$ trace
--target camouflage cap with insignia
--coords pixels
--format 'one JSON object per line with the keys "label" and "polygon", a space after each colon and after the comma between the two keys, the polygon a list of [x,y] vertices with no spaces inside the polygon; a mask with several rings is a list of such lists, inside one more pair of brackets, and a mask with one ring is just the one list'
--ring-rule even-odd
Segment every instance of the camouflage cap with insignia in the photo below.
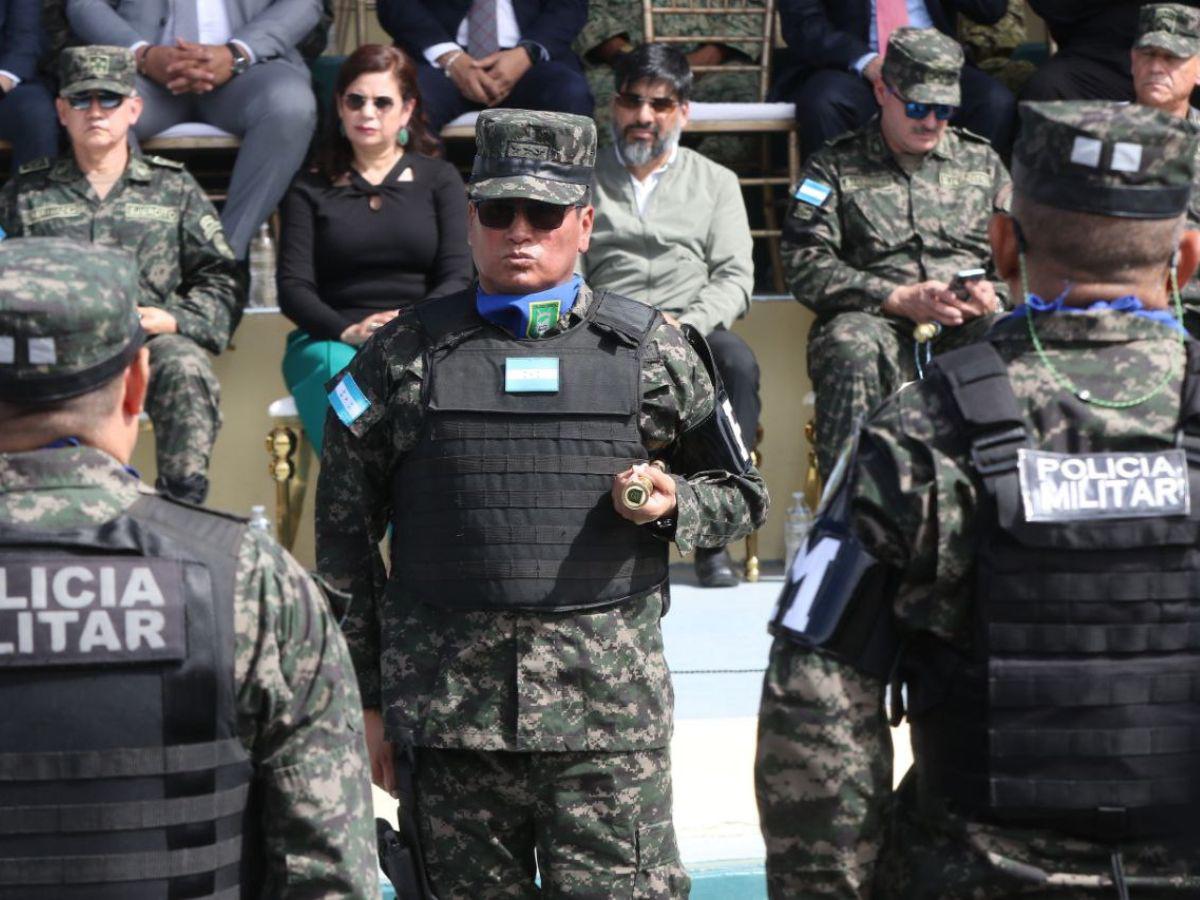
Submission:
{"label": "camouflage cap with insignia", "polygon": [[524,198],[562,205],[575,205],[584,202],[591,187],[596,155],[596,129],[592,118],[569,114],[540,111],[491,109],[480,112],[476,125],[476,155],[467,193],[472,200]]}
{"label": "camouflage cap with insignia", "polygon": [[1034,200],[1056,208],[1109,216],[1143,219],[1173,218],[1187,210],[1193,176],[1197,135],[1185,120],[1142,105],[1099,101],[1058,101],[1020,104],[1021,125],[1013,153],[1012,177],[1015,190]]}
{"label": "camouflage cap with insignia", "polygon": [[133,52],[123,47],[93,45],[67,48],[60,53],[59,72],[60,96],[68,96],[89,91],[110,91],[126,96],[133,95],[135,88],[136,64]]}
{"label": "camouflage cap with insignia", "polygon": [[889,38],[882,68],[883,79],[905,100],[924,103],[956,105],[961,104],[960,77],[965,56],[962,47],[953,39],[933,28],[902,27],[895,30]]}
{"label": "camouflage cap with insignia", "polygon": [[1152,48],[1161,50],[1175,57],[1184,58],[1200,54],[1200,10],[1177,3],[1162,3],[1143,6],[1139,9],[1138,36],[1134,44],[1135,49]]}
{"label": "camouflage cap with insignia", "polygon": [[0,400],[27,405],[49,403],[85,394],[109,381],[126,368],[146,339],[135,308],[140,289],[136,261],[122,250],[58,238],[27,238],[0,241]]}

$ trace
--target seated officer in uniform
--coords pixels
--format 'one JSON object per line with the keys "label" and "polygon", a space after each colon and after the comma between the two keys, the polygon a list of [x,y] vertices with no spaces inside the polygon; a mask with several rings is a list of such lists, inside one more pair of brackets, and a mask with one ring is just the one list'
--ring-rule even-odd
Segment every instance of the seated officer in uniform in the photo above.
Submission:
{"label": "seated officer in uniform", "polygon": [[[1137,105],[1057,102],[1025,105],[1014,155],[1012,212],[990,227],[996,266],[1021,304],[980,342],[936,358],[927,377],[888,398],[862,429],[781,597],[760,714],[756,781],[772,897],[823,896],[889,898],[1177,898],[1200,896],[1200,549],[1200,380],[1200,346],[1185,338],[1177,289],[1197,265],[1200,233],[1182,232],[1198,138],[1183,120]],[[889,681],[892,722],[908,713],[915,764],[892,794],[892,751],[883,699]]]}
{"label": "seated officer in uniform", "polygon": [[[587,249],[594,215],[590,197],[596,135],[591,119],[560,113],[487,109],[478,119],[467,228],[479,281],[467,290],[403,310],[368,341],[331,387],[317,504],[318,569],[353,598],[344,624],[362,689],[375,783],[399,793],[408,833],[419,832],[432,890],[438,897],[533,896],[535,875],[549,896],[687,896],[688,882],[673,837],[669,759],[673,698],[659,623],[667,609],[668,541],[684,552],[741,538],[765,519],[766,489],[735,434],[708,348],[696,330],[669,325],[652,306],[592,288],[574,273],[578,254]],[[377,549],[392,525],[390,576]]]}
{"label": "seated officer in uniform", "polygon": [[56,108],[72,144],[71,152],[56,159],[42,159],[22,166],[0,194],[0,225],[9,236],[59,236],[121,247],[136,256],[141,275],[138,305],[150,355],[151,375],[146,407],[155,431],[158,488],[176,498],[202,504],[208,492],[208,467],[220,422],[219,385],[206,352],[217,355],[225,348],[238,321],[244,296],[233,256],[212,206],[182,164],[157,157],[131,155],[127,135],[141,113],[142,101],[135,91],[133,55],[117,47],[81,47],[64,50],[60,60],[60,92]]}
{"label": "seated officer in uniform", "polygon": [[[960,100],[959,75],[964,56],[957,42],[933,29],[905,28],[894,31],[875,91],[881,114],[865,127],[833,141],[807,161],[784,227],[783,243],[787,276],[793,295],[817,315],[808,337],[808,368],[816,396],[815,423],[818,466],[825,479],[859,419],[904,382],[919,377],[921,361],[930,347],[936,352],[974,339],[983,333],[1004,292],[991,283],[987,227],[992,214],[1005,204],[1009,180],[1000,158],[982,138],[946,124]],[[930,322],[942,332],[933,344],[917,347],[913,327]],[[950,288],[957,271],[986,270],[956,293]]]}
{"label": "seated officer in uniform", "polygon": [[6,240],[0,247],[0,705],[0,896],[82,900],[134,900],[171,897],[378,897],[368,774],[357,689],[345,645],[322,594],[286,550],[239,520],[172,501],[141,484],[129,463],[151,374],[136,306],[141,294],[137,265],[121,251],[58,239]]}

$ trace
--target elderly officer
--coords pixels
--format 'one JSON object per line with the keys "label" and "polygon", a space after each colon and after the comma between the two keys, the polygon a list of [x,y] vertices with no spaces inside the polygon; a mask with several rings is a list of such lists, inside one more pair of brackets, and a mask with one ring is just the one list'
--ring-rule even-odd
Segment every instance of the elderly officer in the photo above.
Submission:
{"label": "elderly officer", "polygon": [[[991,281],[987,228],[993,212],[1004,207],[1009,181],[1001,160],[981,137],[947,125],[960,99],[959,74],[964,58],[960,46],[934,29],[905,28],[893,32],[876,93],[881,115],[866,126],[829,143],[808,161],[786,221],[783,240],[788,280],[797,299],[817,315],[808,338],[808,367],[816,395],[816,449],[821,475],[826,478],[857,421],[904,382],[919,376],[919,362],[931,347],[937,352],[980,336],[1001,299]],[[933,345],[915,347],[913,329],[923,322],[943,330]],[[951,286],[958,271],[986,270],[956,291]]]}
{"label": "elderly officer", "polygon": [[[1014,159],[1012,213],[991,228],[997,268],[1023,303],[981,342],[941,356],[925,381],[897,392],[867,421],[781,598],[760,715],[757,786],[773,896],[1025,898],[1195,897],[1200,890],[1200,606],[1195,601],[1200,561],[1200,510],[1190,493],[1200,490],[1200,347],[1184,338],[1176,287],[1196,266],[1200,234],[1182,233],[1197,139],[1185,122],[1140,106],[1094,102],[1025,104]],[[892,795],[891,748],[882,700],[889,679],[893,723],[908,709],[916,765]]]}
{"label": "elderly officer", "polygon": [[128,463],[138,435],[138,417],[151,375],[135,305],[143,289],[133,259],[117,250],[40,237],[0,243],[0,709],[0,895],[65,900],[159,897],[377,897],[366,750],[361,737],[360,701],[346,647],[322,595],[293,559],[269,538],[234,519],[168,500],[141,484]]}
{"label": "elderly officer", "polygon": [[143,108],[134,88],[133,54],[123,48],[94,46],[66,49],[61,56],[58,114],[72,142],[71,152],[56,159],[42,159],[22,166],[0,194],[0,225],[9,236],[58,236],[122,247],[136,256],[140,272],[139,312],[149,341],[151,375],[146,409],[155,428],[158,488],[175,497],[201,504],[207,495],[209,461],[220,424],[219,386],[206,353],[221,353],[239,319],[243,295],[233,257],[213,208],[182,164],[151,156],[132,156],[126,135]]}
{"label": "elderly officer", "polygon": [[[415,819],[436,895],[535,897],[534,876],[553,896],[685,896],[689,887],[673,838],[668,747],[672,722],[672,693],[659,622],[667,607],[667,542],[683,550],[722,546],[762,523],[767,505],[766,489],[741,444],[700,334],[670,326],[652,306],[591,288],[573,273],[578,254],[587,249],[593,218],[590,196],[596,134],[591,119],[558,113],[489,110],[478,119],[467,228],[479,282],[468,290],[403,312],[370,340],[332,387],[317,504],[318,568],[353,598],[344,624],[363,692],[375,781],[406,796],[415,779]],[[640,509],[626,506],[625,489],[640,478],[652,493]],[[377,547],[392,525],[390,574],[386,577]],[[643,464],[649,458],[668,464],[671,474]],[[417,747],[415,777],[408,762]]]}

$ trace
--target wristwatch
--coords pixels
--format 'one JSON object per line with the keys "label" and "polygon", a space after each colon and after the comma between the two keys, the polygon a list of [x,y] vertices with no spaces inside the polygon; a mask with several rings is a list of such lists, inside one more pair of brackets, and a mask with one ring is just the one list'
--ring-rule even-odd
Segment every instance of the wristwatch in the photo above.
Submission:
{"label": "wristwatch", "polygon": [[245,72],[250,66],[251,62],[249,57],[239,44],[232,41],[225,44],[232,54],[233,60],[231,69],[233,77],[239,75]]}
{"label": "wristwatch", "polygon": [[524,49],[528,55],[531,65],[535,65],[542,61],[541,48],[536,42],[529,40],[522,40],[517,42],[517,47]]}

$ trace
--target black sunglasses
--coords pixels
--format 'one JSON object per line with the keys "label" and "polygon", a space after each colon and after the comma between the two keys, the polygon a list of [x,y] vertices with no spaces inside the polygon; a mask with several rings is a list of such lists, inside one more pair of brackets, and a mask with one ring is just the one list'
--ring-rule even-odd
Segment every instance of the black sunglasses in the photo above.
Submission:
{"label": "black sunglasses", "polygon": [[123,95],[110,91],[92,91],[68,95],[64,98],[70,107],[75,110],[85,110],[90,108],[93,100],[103,109],[108,110],[115,109],[126,99]]}
{"label": "black sunglasses", "polygon": [[644,104],[649,104],[655,113],[669,113],[678,107],[680,101],[671,97],[648,97],[630,92],[619,92],[616,96],[617,103],[626,109],[637,110]]}
{"label": "black sunglasses", "polygon": [[490,229],[508,229],[516,219],[517,212],[522,210],[526,220],[533,229],[543,231],[553,231],[561,226],[568,210],[577,207],[532,200],[495,199],[475,201],[475,206],[480,223]]}
{"label": "black sunglasses", "polygon": [[343,97],[343,104],[352,111],[359,111],[368,103],[372,103],[378,112],[385,113],[393,107],[396,102],[391,96],[381,96],[372,98],[356,93],[345,93]]}
{"label": "black sunglasses", "polygon": [[946,121],[950,119],[957,113],[958,107],[947,104],[932,104],[906,100],[894,89],[888,88],[889,92],[905,103],[905,113],[908,118],[918,120],[926,118],[930,112],[934,113],[936,119],[940,121]]}

